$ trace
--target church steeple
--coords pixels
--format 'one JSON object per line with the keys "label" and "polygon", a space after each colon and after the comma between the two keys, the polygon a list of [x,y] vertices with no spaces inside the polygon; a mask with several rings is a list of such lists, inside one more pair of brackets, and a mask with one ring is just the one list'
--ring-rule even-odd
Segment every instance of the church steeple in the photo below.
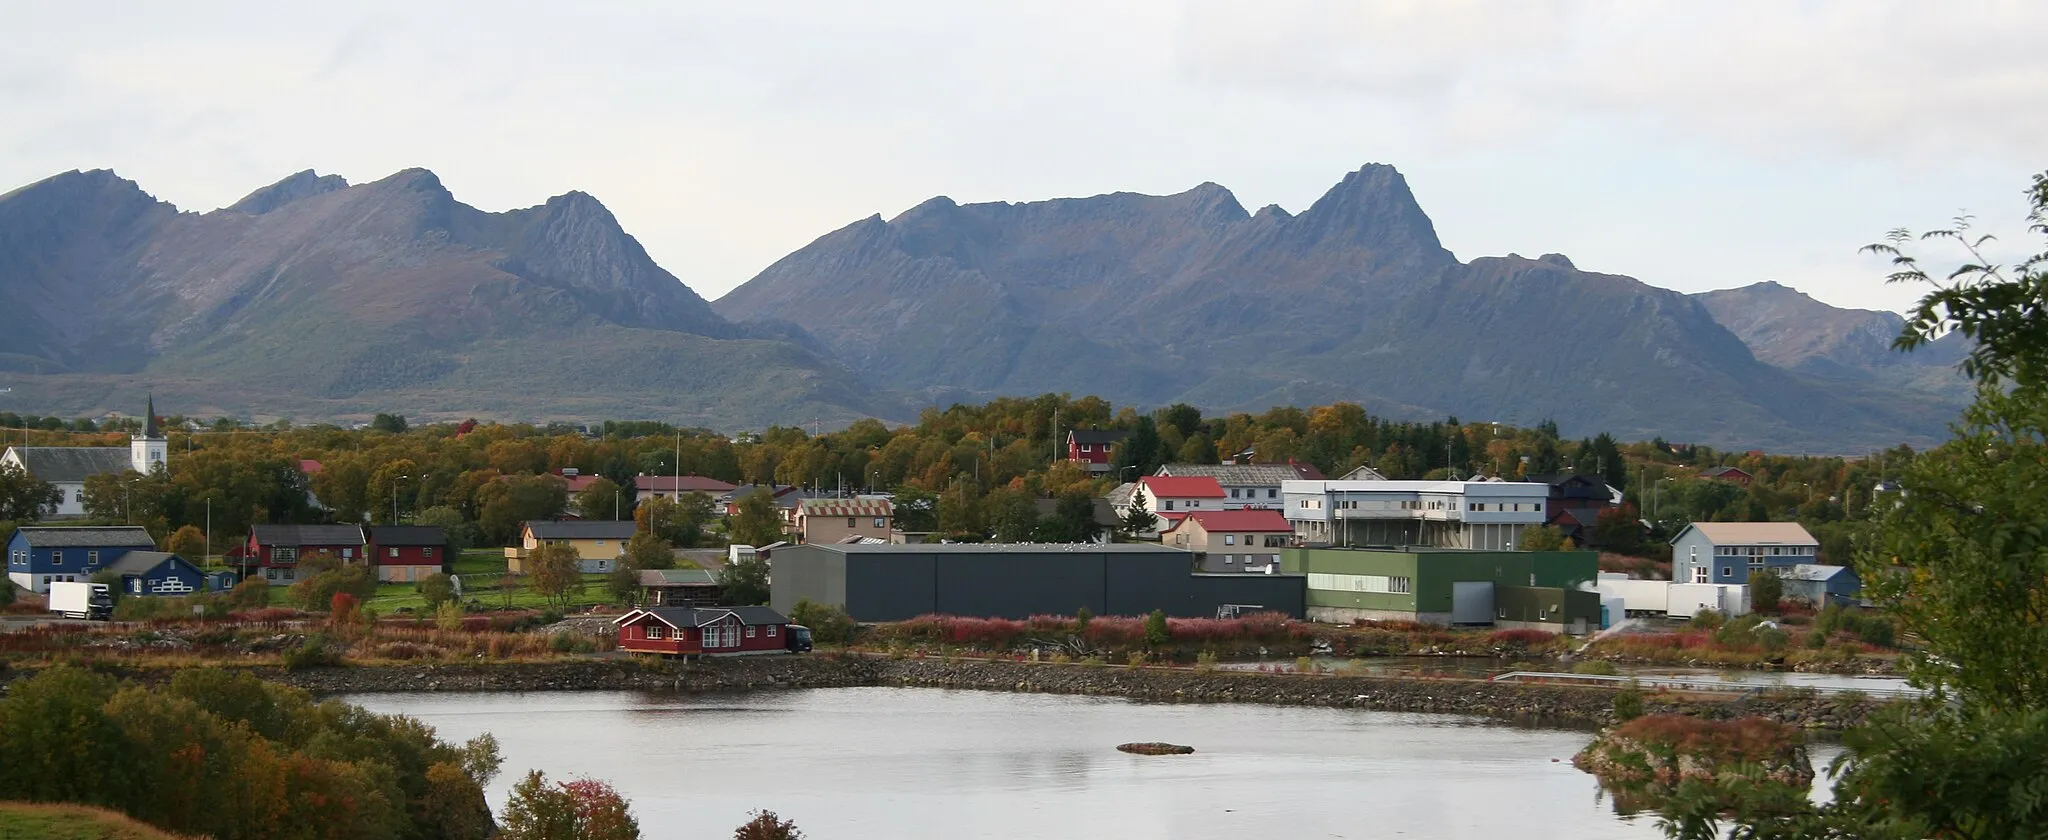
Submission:
{"label": "church steeple", "polygon": [[158,424],[152,394],[147,399],[145,424],[142,431],[131,438],[131,468],[135,471],[146,475],[166,466],[167,452],[167,441]]}
{"label": "church steeple", "polygon": [[158,419],[154,408],[153,393],[147,399],[145,424],[142,436],[147,439],[159,439],[163,437],[158,425]]}

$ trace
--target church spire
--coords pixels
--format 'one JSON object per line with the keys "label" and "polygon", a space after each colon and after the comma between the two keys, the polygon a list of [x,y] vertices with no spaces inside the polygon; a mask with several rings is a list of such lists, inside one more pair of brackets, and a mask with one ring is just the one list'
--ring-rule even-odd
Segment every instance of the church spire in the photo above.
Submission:
{"label": "church spire", "polygon": [[162,434],[158,425],[158,419],[154,409],[153,394],[150,394],[147,399],[145,424],[142,434],[143,438],[150,439],[161,438]]}

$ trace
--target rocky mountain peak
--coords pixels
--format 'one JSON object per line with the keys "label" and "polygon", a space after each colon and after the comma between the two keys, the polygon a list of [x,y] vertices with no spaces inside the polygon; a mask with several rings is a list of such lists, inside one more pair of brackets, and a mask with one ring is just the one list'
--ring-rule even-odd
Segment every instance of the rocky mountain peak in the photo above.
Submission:
{"label": "rocky mountain peak", "polygon": [[254,215],[263,215],[291,203],[315,196],[345,189],[350,185],[345,179],[337,175],[320,176],[310,168],[293,174],[271,185],[258,189],[227,208],[231,211]]}
{"label": "rocky mountain peak", "polygon": [[1418,265],[1446,265],[1456,260],[1440,243],[1432,223],[1420,206],[1403,175],[1391,165],[1368,164],[1344,177],[1289,225],[1305,245],[1348,243],[1395,255],[1405,255]]}

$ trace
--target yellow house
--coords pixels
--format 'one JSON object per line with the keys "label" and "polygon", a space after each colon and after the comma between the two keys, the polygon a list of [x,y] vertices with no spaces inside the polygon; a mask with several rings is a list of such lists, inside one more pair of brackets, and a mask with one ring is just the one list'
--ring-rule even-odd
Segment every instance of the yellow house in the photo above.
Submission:
{"label": "yellow house", "polygon": [[636,523],[628,520],[615,521],[595,520],[566,520],[562,521],[530,521],[523,524],[519,545],[506,548],[508,571],[514,574],[526,574],[526,562],[541,545],[567,544],[573,546],[581,559],[581,571],[588,574],[607,573],[614,569],[625,550],[626,543],[636,533]]}

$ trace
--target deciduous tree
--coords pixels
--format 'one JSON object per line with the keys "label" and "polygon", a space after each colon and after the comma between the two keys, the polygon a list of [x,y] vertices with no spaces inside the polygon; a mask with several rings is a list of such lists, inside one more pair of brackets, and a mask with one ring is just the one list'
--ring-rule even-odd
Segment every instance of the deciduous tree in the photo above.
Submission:
{"label": "deciduous tree", "polygon": [[598,520],[618,520],[630,513],[632,500],[621,490],[620,486],[607,478],[600,476],[592,480],[575,498],[574,506],[579,515],[585,519]]}
{"label": "deciduous tree", "polygon": [[767,490],[757,488],[737,499],[736,512],[732,519],[730,531],[734,543],[758,546],[767,545],[782,540],[783,523],[772,496]]}
{"label": "deciduous tree", "polygon": [[572,593],[580,593],[584,587],[581,569],[581,557],[575,546],[566,543],[541,544],[528,557],[530,586],[550,604],[566,608]]}
{"label": "deciduous tree", "polygon": [[192,525],[186,525],[179,528],[163,541],[163,550],[177,555],[196,564],[203,564],[209,553],[206,540],[206,536],[202,530]]}
{"label": "deciduous tree", "polygon": [[768,563],[758,556],[725,566],[719,573],[717,579],[726,600],[735,605],[757,605],[767,603],[771,594]]}

